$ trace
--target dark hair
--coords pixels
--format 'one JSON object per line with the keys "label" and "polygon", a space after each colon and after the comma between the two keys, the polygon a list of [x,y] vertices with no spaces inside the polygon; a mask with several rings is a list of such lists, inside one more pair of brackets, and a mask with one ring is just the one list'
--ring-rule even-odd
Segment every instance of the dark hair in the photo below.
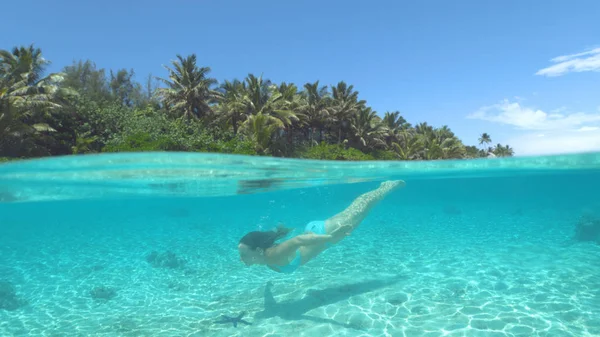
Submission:
{"label": "dark hair", "polygon": [[286,236],[289,232],[293,231],[293,228],[287,228],[282,225],[278,225],[275,231],[269,231],[265,232],[261,231],[254,231],[249,233],[242,237],[239,243],[242,243],[248,246],[254,250],[260,248],[264,250],[273,246],[276,240]]}

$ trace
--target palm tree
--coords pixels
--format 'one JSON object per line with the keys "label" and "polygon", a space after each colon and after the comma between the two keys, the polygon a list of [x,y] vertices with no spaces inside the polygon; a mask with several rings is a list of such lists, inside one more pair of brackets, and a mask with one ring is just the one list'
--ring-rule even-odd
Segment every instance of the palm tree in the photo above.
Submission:
{"label": "palm tree", "polygon": [[238,134],[238,128],[240,124],[244,134],[248,136],[256,142],[260,152],[265,153],[268,149],[269,144],[276,131],[289,131],[294,123],[300,120],[291,108],[300,105],[295,94],[297,90],[295,86],[284,86],[278,87],[272,84],[269,80],[265,80],[260,76],[249,74],[243,82],[238,80],[224,82],[219,89],[220,95],[219,104],[216,109],[219,113],[219,119],[231,124],[234,134]]}
{"label": "palm tree", "polygon": [[482,156],[480,152],[483,150],[479,149],[475,146],[465,146],[465,152],[466,150],[465,157],[465,158],[472,159],[476,158],[480,158]]}
{"label": "palm tree", "polygon": [[358,99],[358,91],[355,91],[352,85],[348,86],[343,80],[336,85],[332,87],[332,99],[328,121],[333,129],[337,129],[338,133],[338,144],[342,143],[343,133],[347,132],[350,118],[366,105],[366,101]]}
{"label": "palm tree", "polygon": [[433,127],[429,125],[428,124],[427,122],[423,122],[416,125],[415,124],[415,129],[416,133],[421,135],[425,135],[434,131]]}
{"label": "palm tree", "polygon": [[442,155],[440,159],[458,159],[466,157],[466,151],[465,147],[460,140],[456,137],[451,137],[443,140],[441,144]]}
{"label": "palm tree", "polygon": [[195,54],[192,54],[184,59],[181,55],[177,55],[177,60],[172,61],[173,68],[165,67],[169,73],[169,79],[156,78],[168,86],[165,88],[157,88],[157,94],[163,101],[166,106],[171,110],[181,114],[187,119],[199,119],[212,112],[211,104],[215,103],[219,97],[219,93],[211,87],[217,83],[215,79],[207,77],[211,69],[208,67],[199,67],[195,64],[197,59]]}
{"label": "palm tree", "polygon": [[231,82],[226,80],[219,89],[221,92],[220,97],[221,95],[220,104],[216,107],[220,117],[232,126],[234,135],[237,135],[239,124],[244,122],[247,116],[245,89],[244,84],[238,80]]}
{"label": "palm tree", "polygon": [[366,152],[370,151],[377,148],[385,148],[386,146],[384,139],[385,137],[386,129],[380,118],[378,117],[376,112],[367,107],[360,109],[357,113],[352,116],[351,123],[351,131],[356,143],[356,147]]}
{"label": "palm tree", "polygon": [[52,100],[58,98],[58,95],[70,92],[66,90],[59,90],[58,84],[64,79],[64,73],[53,73],[43,78],[43,73],[49,62],[43,58],[39,48],[34,48],[32,45],[28,47],[16,47],[10,52],[6,50],[0,50],[0,97],[4,99],[16,109],[28,110],[27,112],[31,114],[33,109],[40,108],[57,108],[61,106]]}
{"label": "palm tree", "polygon": [[298,87],[294,84],[288,84],[284,82],[276,89],[282,95],[282,103],[285,107],[285,111],[292,112],[294,116],[291,123],[285,125],[285,132],[287,139],[286,151],[290,154],[293,149],[294,135],[294,130],[298,130],[306,125],[306,116],[301,111],[302,107],[306,105],[304,97],[299,94]]}
{"label": "palm tree", "polygon": [[298,111],[304,103],[302,98],[303,97],[299,95],[298,88],[295,84],[289,84],[284,82],[276,89],[281,95],[283,99],[288,110],[293,111],[298,115]]}
{"label": "palm tree", "polygon": [[[479,135],[479,145],[466,147],[446,125],[436,129],[424,122],[411,126],[398,111],[386,112],[381,118],[362,100],[353,86],[341,81],[331,86],[331,92],[318,81],[298,87],[292,83],[275,84],[261,76],[250,74],[242,80],[226,81],[217,87],[217,81],[209,76],[210,67],[198,67],[195,53],[185,57],[178,55],[166,68],[169,74],[164,78],[155,78],[163,85],[157,90],[149,81],[147,95],[133,79],[133,70],[104,71],[88,61],[63,68],[65,73],[46,74],[46,69],[50,63],[43,57],[40,49],[31,45],[0,51],[0,154],[26,156],[66,152],[85,153],[100,149],[115,134],[114,140],[125,139],[132,131],[153,129],[158,133],[167,131],[170,126],[178,131],[167,135],[182,143],[188,135],[197,145],[206,145],[204,135],[215,137],[228,136],[231,129],[236,137],[252,139],[259,154],[293,156],[308,143],[323,142],[345,144],[380,158],[396,157],[405,160],[468,158],[491,156],[512,156],[515,152],[507,145],[492,145],[492,138],[486,133]],[[74,106],[65,106],[68,91],[63,89],[68,87],[79,91],[85,99],[74,101]],[[161,111],[169,111],[177,118],[173,121]],[[132,121],[143,123],[144,127],[134,128]],[[54,115],[63,111],[74,112],[70,114]],[[238,146],[234,141],[226,145]],[[122,104],[114,104],[117,98]]]}
{"label": "palm tree", "polygon": [[393,143],[398,141],[399,133],[410,128],[412,126],[401,116],[399,111],[394,112],[386,112],[383,119],[383,123],[387,129],[386,142],[388,146]]}
{"label": "palm tree", "polygon": [[252,74],[249,74],[245,81],[245,103],[248,115],[254,115],[261,114],[281,120],[283,126],[291,125],[297,118],[293,111],[289,110],[283,93],[279,91],[277,86],[273,85],[270,80],[263,80],[262,76],[257,77]]}
{"label": "palm tree", "polygon": [[482,133],[478,140],[479,140],[479,145],[482,145],[484,148],[485,146],[485,145],[489,144],[493,141],[488,133]]}
{"label": "palm tree", "polygon": [[271,81],[267,80],[263,80],[262,75],[258,77],[250,73],[246,78],[244,84],[246,99],[246,103],[248,106],[249,114],[257,114],[263,111],[267,112],[269,109],[269,105],[273,104],[273,99],[269,103],[270,97],[270,86],[272,85]]}
{"label": "palm tree", "polygon": [[510,145],[505,145],[505,151],[506,155],[510,157],[514,156],[514,149],[509,146]]}
{"label": "palm tree", "polygon": [[43,78],[43,73],[49,62],[44,59],[39,48],[34,48],[32,44],[28,47],[16,47],[10,52],[6,50],[0,50],[0,136],[3,140],[0,151],[6,151],[8,142],[22,142],[23,137],[41,132],[51,132],[56,131],[45,121],[46,113],[51,113],[62,107],[61,102],[67,95],[75,93],[68,89],[60,88],[59,84],[64,78],[62,73],[53,73]]}
{"label": "palm tree", "polygon": [[466,153],[466,149],[462,143],[447,126],[436,129],[424,123],[417,125],[417,137],[419,137],[423,146],[421,157],[427,160],[441,159],[462,158]]}
{"label": "palm tree", "polygon": [[255,145],[255,150],[260,154],[269,154],[269,148],[274,132],[283,127],[283,122],[280,120],[271,116],[266,115],[259,112],[258,114],[249,116],[242,126],[241,130]]}
{"label": "palm tree", "polygon": [[301,94],[304,100],[304,104],[299,109],[304,118],[304,123],[309,127],[308,132],[311,144],[311,146],[315,143],[314,134],[318,132],[319,138],[318,142],[320,143],[323,139],[323,131],[330,115],[330,97],[326,86],[319,87],[319,81],[312,83],[306,83]]}
{"label": "palm tree", "polygon": [[[14,109],[8,104],[4,100],[0,100],[0,156],[7,155],[9,149],[14,142],[19,141],[22,136],[31,132],[31,130],[27,125],[23,123],[15,116]],[[3,90],[0,94],[0,99],[5,93],[5,89],[1,89]]]}
{"label": "palm tree", "polygon": [[42,79],[42,76],[50,62],[43,58],[41,50],[31,45],[27,47],[14,47],[10,53],[8,50],[0,50],[0,78],[4,79],[23,80],[25,83],[30,84],[38,82]]}
{"label": "palm tree", "polygon": [[400,111],[396,111],[392,112],[386,112],[383,119],[384,124],[391,130],[397,130],[395,131],[405,130],[411,127],[410,123],[408,123],[404,117],[400,115]]}
{"label": "palm tree", "polygon": [[404,160],[412,160],[417,158],[423,149],[423,143],[421,138],[416,136],[414,129],[406,129],[401,131],[397,135],[397,142],[392,142],[392,147],[395,151],[399,159]]}
{"label": "palm tree", "polygon": [[508,157],[513,156],[514,152],[513,149],[509,146],[508,145],[504,146],[500,144],[497,144],[494,148],[492,152],[495,156],[500,157]]}

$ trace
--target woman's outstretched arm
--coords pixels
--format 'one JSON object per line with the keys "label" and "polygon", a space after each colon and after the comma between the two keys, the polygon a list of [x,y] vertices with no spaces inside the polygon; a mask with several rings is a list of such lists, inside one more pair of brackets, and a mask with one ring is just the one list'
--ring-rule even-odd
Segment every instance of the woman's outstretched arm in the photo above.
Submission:
{"label": "woman's outstretched arm", "polygon": [[299,246],[314,245],[321,244],[325,243],[329,241],[333,238],[333,236],[328,234],[323,235],[311,233],[307,233],[309,234],[302,234],[295,237],[290,240],[291,241],[296,241],[292,244]]}
{"label": "woman's outstretched arm", "polygon": [[334,237],[328,234],[322,235],[311,233],[306,234],[302,234],[287,240],[276,246],[272,248],[272,254],[275,256],[286,256],[290,255],[302,246],[315,246],[323,244],[331,241]]}

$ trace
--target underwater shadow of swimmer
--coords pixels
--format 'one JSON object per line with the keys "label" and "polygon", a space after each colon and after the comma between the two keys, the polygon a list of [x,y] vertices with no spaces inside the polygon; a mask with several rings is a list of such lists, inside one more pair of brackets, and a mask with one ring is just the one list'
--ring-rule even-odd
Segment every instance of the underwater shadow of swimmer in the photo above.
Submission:
{"label": "underwater shadow of swimmer", "polygon": [[277,303],[274,298],[271,289],[272,283],[268,282],[265,288],[264,297],[264,310],[255,314],[253,319],[262,319],[275,317],[279,317],[286,320],[309,320],[318,323],[328,323],[353,329],[358,328],[351,324],[342,323],[331,319],[324,318],[305,315],[306,312],[323,306],[345,300],[353,296],[365,293],[397,283],[401,278],[397,277],[389,280],[373,280],[344,285],[318,290],[309,290],[304,298],[297,300],[293,300]]}

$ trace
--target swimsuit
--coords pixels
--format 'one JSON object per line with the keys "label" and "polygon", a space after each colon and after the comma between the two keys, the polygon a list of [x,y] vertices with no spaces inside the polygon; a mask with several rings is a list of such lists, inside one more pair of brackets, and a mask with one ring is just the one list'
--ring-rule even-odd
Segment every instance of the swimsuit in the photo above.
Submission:
{"label": "swimsuit", "polygon": [[301,255],[299,251],[300,250],[296,250],[296,254],[294,259],[286,265],[282,266],[274,265],[280,272],[285,273],[292,273],[300,266],[301,262]]}
{"label": "swimsuit", "polygon": [[[290,262],[286,265],[282,266],[274,265],[274,267],[283,273],[293,273],[301,264],[301,255],[298,248],[296,252],[295,258]],[[323,235],[326,234],[325,227],[325,221],[319,221],[313,221],[308,223],[305,228],[305,232],[312,232],[319,235]],[[330,247],[331,245],[328,241],[325,247]]]}

